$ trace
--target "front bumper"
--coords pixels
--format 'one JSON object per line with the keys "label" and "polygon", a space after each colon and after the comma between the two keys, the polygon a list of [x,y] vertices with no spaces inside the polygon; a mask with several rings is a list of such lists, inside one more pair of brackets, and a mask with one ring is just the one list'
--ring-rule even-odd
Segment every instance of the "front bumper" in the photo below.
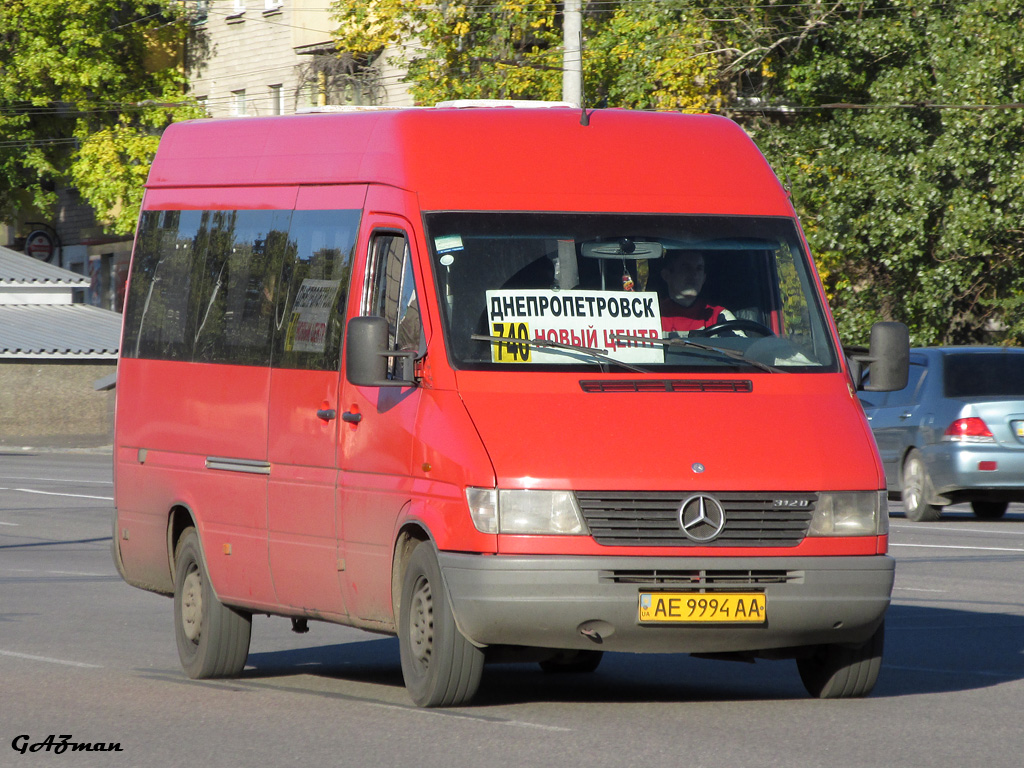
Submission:
{"label": "front bumper", "polygon": [[[565,649],[598,649],[612,651],[707,653],[755,651],[830,643],[860,643],[870,637],[880,623],[889,604],[894,578],[894,560],[886,555],[855,557],[686,558],[678,557],[487,556],[441,552],[440,561],[459,630],[476,645],[512,645]],[[637,615],[640,591],[701,591],[764,592],[767,600],[767,620],[764,624],[640,625]]]}

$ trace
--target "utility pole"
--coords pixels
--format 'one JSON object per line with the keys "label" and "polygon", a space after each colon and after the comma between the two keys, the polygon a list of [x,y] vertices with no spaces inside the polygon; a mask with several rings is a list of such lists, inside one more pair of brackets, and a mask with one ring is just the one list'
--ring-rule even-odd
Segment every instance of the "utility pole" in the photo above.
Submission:
{"label": "utility pole", "polygon": [[563,35],[564,44],[563,63],[563,100],[577,105],[582,105],[582,0],[565,0],[564,4]]}

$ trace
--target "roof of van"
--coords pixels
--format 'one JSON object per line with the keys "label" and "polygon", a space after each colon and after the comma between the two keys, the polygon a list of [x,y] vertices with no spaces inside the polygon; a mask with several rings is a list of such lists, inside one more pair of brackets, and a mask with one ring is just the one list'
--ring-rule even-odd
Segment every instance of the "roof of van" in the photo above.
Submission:
{"label": "roof of van", "polygon": [[422,210],[552,210],[717,213],[793,215],[788,198],[759,150],[737,124],[719,116],[642,112],[614,109],[589,111],[589,125],[581,125],[581,110],[564,107],[542,109],[438,107],[194,121],[173,124],[167,128],[149,175],[148,188],[317,185],[343,183],[381,183],[418,193]]}

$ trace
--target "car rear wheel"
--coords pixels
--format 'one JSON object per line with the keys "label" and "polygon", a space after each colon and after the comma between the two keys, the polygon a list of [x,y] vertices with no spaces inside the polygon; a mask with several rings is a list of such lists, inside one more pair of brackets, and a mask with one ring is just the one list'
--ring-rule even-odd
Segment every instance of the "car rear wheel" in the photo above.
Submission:
{"label": "car rear wheel", "polygon": [[810,655],[797,659],[797,665],[802,682],[810,695],[819,698],[852,698],[867,696],[876,684],[881,665],[884,643],[884,621],[869,640],[862,644],[854,646],[840,645],[824,645],[816,647]]}
{"label": "car rear wheel", "polygon": [[977,518],[987,520],[993,520],[1002,518],[1006,512],[1008,507],[1008,502],[992,501],[973,501],[971,504],[972,510]]}
{"label": "car rear wheel", "polygon": [[931,497],[933,491],[931,481],[920,453],[916,450],[912,450],[908,455],[904,465],[902,479],[902,497],[907,518],[916,522],[929,522],[939,520],[943,507],[927,503],[927,499]]}
{"label": "car rear wheel", "polygon": [[457,628],[433,548],[429,543],[420,543],[412,552],[404,575],[398,626],[401,664],[405,684],[414,703],[422,707],[440,707],[457,706],[468,702],[479,688],[484,662],[484,653],[468,641]]}
{"label": "car rear wheel", "polygon": [[238,611],[221,603],[214,594],[202,557],[198,534],[195,529],[190,527],[184,531],[176,547],[175,560],[174,610],[176,642],[182,666],[191,679],[200,679],[237,676],[244,667],[248,655],[251,633],[251,614]]}

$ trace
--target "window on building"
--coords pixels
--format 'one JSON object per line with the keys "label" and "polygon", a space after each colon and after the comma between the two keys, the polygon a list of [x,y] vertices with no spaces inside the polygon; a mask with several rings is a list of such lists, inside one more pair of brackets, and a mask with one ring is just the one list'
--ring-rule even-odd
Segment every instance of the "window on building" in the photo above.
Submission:
{"label": "window on building", "polygon": [[208,19],[209,9],[209,0],[196,0],[194,10],[190,20],[193,25],[201,25],[206,23]]}
{"label": "window on building", "polygon": [[232,91],[232,115],[237,116],[243,116],[247,114],[247,105],[245,88],[238,90]]}
{"label": "window on building", "polygon": [[280,115],[284,114],[284,94],[282,85],[277,84],[269,86],[271,103],[270,104],[270,114],[275,115]]}

